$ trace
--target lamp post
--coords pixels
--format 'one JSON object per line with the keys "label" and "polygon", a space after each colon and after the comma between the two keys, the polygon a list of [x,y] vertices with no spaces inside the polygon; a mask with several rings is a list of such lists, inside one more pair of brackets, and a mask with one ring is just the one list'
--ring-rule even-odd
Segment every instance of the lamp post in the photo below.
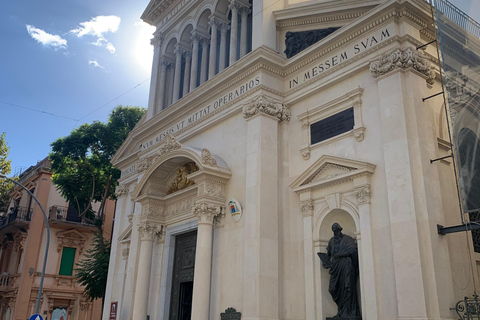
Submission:
{"label": "lamp post", "polygon": [[43,214],[46,223],[47,233],[47,240],[45,253],[41,277],[38,294],[37,298],[36,309],[35,313],[38,314],[40,305],[41,294],[42,294],[44,278],[48,253],[50,238],[50,232],[48,218],[42,206],[36,197],[26,188],[21,184],[9,178],[2,174],[0,174],[0,178],[3,178],[8,180],[21,187],[22,188],[33,198],[40,208]]}

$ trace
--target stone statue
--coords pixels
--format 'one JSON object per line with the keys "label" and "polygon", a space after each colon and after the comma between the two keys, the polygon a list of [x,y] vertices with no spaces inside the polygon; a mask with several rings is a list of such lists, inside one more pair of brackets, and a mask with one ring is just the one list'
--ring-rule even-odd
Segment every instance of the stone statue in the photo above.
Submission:
{"label": "stone statue", "polygon": [[318,253],[324,268],[328,269],[330,274],[329,291],[338,308],[338,312],[334,318],[353,319],[361,319],[357,294],[358,261],[358,257],[356,241],[351,237],[342,233],[342,227],[337,223],[333,223],[332,228],[334,235],[329,241],[327,248],[327,254],[322,253]]}

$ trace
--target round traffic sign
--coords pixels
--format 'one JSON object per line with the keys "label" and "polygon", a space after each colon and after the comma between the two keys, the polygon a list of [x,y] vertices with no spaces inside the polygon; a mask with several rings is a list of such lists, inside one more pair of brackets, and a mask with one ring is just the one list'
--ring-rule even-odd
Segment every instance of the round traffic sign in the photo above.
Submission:
{"label": "round traffic sign", "polygon": [[28,319],[31,320],[43,320],[43,317],[39,314],[35,314],[33,315]]}

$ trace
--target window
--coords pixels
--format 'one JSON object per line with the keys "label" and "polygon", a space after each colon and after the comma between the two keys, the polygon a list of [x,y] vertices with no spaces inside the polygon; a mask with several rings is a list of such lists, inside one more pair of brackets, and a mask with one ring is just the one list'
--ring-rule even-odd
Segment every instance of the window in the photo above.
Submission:
{"label": "window", "polygon": [[72,276],[75,258],[76,248],[67,247],[63,247],[61,260],[59,272],[59,275]]}

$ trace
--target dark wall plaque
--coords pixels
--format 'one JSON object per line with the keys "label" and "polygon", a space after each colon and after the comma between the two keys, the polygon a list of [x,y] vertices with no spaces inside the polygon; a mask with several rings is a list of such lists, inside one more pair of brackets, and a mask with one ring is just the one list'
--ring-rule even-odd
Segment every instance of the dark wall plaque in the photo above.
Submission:
{"label": "dark wall plaque", "polygon": [[284,52],[288,58],[290,58],[312,45],[326,37],[340,28],[336,27],[335,28],[331,28],[315,30],[304,31],[296,32],[287,32],[285,40],[286,48]]}
{"label": "dark wall plaque", "polygon": [[351,130],[354,128],[354,112],[353,107],[314,123],[310,126],[311,134],[311,145],[315,144]]}
{"label": "dark wall plaque", "polygon": [[241,318],[241,313],[236,311],[236,309],[232,308],[227,308],[224,313],[221,313],[221,320],[240,320]]}

